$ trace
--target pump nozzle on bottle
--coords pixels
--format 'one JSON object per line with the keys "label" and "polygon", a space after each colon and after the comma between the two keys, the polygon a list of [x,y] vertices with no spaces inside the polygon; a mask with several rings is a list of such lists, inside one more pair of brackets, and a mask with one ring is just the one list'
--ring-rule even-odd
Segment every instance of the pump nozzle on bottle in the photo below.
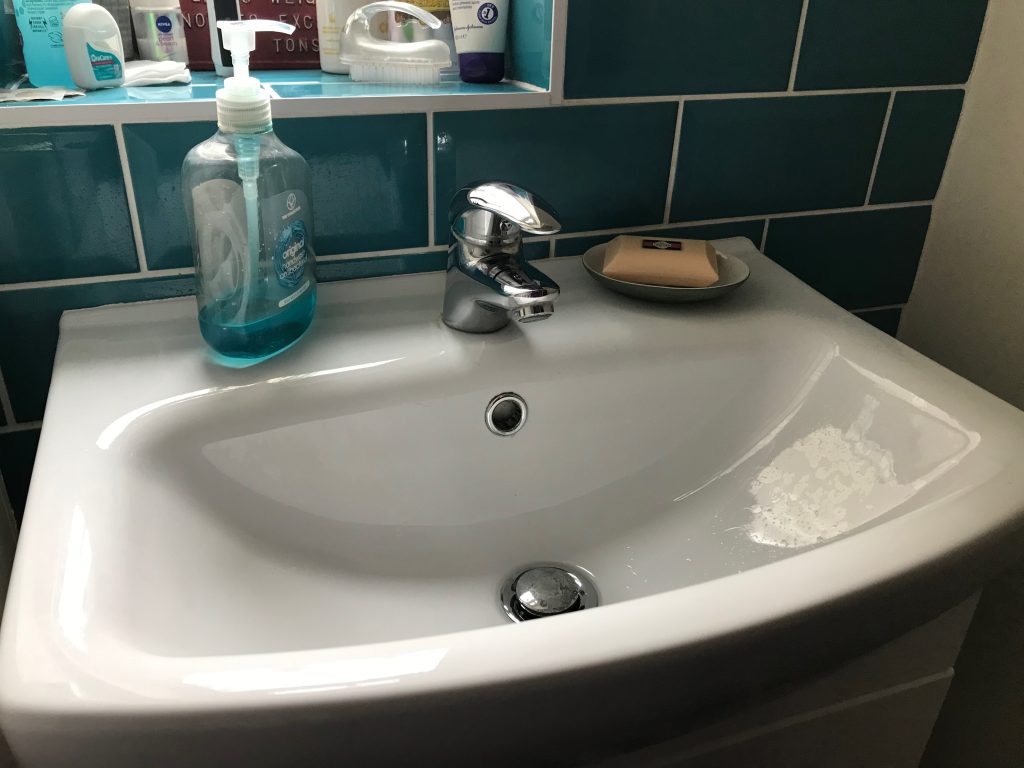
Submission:
{"label": "pump nozzle on bottle", "polygon": [[256,32],[278,32],[291,35],[295,29],[294,25],[272,20],[255,19],[236,21],[219,21],[217,25],[221,32],[225,48],[231,51],[235,75],[227,78],[223,87],[217,91],[218,126],[225,131],[237,133],[258,133],[269,129],[271,124],[269,94],[262,88],[258,79],[250,75],[249,68],[250,52],[255,50]]}

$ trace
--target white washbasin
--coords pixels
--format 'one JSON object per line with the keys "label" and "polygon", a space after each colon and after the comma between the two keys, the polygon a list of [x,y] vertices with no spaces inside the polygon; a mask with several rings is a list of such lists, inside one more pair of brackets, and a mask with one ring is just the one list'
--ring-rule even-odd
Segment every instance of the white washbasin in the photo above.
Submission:
{"label": "white washbasin", "polygon": [[[594,726],[593,755],[620,749],[612,723],[683,715],[730,682],[762,683],[863,646],[948,606],[975,587],[1024,512],[1024,415],[836,308],[758,253],[746,239],[718,244],[751,265],[752,279],[732,297],[709,306],[661,307],[606,294],[572,258],[542,264],[564,291],[553,320],[478,337],[449,330],[439,322],[441,276],[427,275],[324,286],[316,325],[301,346],[262,366],[238,372],[214,366],[203,356],[191,299],[91,310],[66,315],[0,643],[0,723],[24,765],[296,765],[343,755],[351,764],[396,765],[429,754],[441,765],[472,765],[507,732],[509,714],[532,706],[530,738],[487,758],[492,766],[574,754],[563,734],[579,720]],[[511,625],[496,597],[501,580],[521,566],[548,559],[583,567],[598,585],[601,608]],[[513,437],[495,437],[484,425],[484,407],[505,390],[520,394],[530,406],[526,426]]]}

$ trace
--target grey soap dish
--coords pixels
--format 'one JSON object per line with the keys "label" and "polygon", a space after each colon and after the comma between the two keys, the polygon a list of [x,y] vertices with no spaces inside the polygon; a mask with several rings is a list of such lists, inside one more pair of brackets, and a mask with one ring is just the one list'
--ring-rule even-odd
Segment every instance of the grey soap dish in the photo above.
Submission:
{"label": "grey soap dish", "polygon": [[750,269],[744,262],[734,256],[728,256],[716,251],[720,279],[708,287],[686,287],[664,286],[625,281],[609,277],[603,274],[604,259],[607,242],[591,247],[584,255],[582,261],[585,268],[593,278],[610,290],[642,300],[669,303],[683,303],[704,301],[718,298],[736,289],[749,277]]}

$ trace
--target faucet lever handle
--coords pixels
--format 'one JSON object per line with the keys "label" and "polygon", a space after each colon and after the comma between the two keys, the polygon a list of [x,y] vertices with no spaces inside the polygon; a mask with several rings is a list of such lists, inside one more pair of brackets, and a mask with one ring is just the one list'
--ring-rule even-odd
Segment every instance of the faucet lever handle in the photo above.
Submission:
{"label": "faucet lever handle", "polygon": [[476,208],[488,211],[519,226],[526,233],[540,235],[550,235],[558,232],[561,228],[553,208],[540,197],[521,187],[503,182],[479,182],[465,187],[458,192],[453,199],[449,211],[450,219],[453,223],[470,208]]}

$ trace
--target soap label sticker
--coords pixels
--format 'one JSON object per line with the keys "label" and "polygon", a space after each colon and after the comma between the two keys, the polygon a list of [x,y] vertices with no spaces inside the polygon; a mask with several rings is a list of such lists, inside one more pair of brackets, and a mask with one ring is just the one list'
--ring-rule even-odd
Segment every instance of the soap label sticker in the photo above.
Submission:
{"label": "soap label sticker", "polygon": [[89,59],[93,73],[97,81],[117,80],[122,78],[123,72],[121,64],[117,57],[112,53],[95,49],[88,43],[86,43]]}
{"label": "soap label sticker", "polygon": [[307,260],[307,233],[305,224],[301,219],[290,223],[281,231],[276,246],[274,256],[274,267],[279,283],[283,286],[291,288],[299,284],[305,272]]}
{"label": "soap label sticker", "polygon": [[642,248],[647,249],[682,251],[682,242],[677,240],[653,239],[644,239],[642,242]]}

